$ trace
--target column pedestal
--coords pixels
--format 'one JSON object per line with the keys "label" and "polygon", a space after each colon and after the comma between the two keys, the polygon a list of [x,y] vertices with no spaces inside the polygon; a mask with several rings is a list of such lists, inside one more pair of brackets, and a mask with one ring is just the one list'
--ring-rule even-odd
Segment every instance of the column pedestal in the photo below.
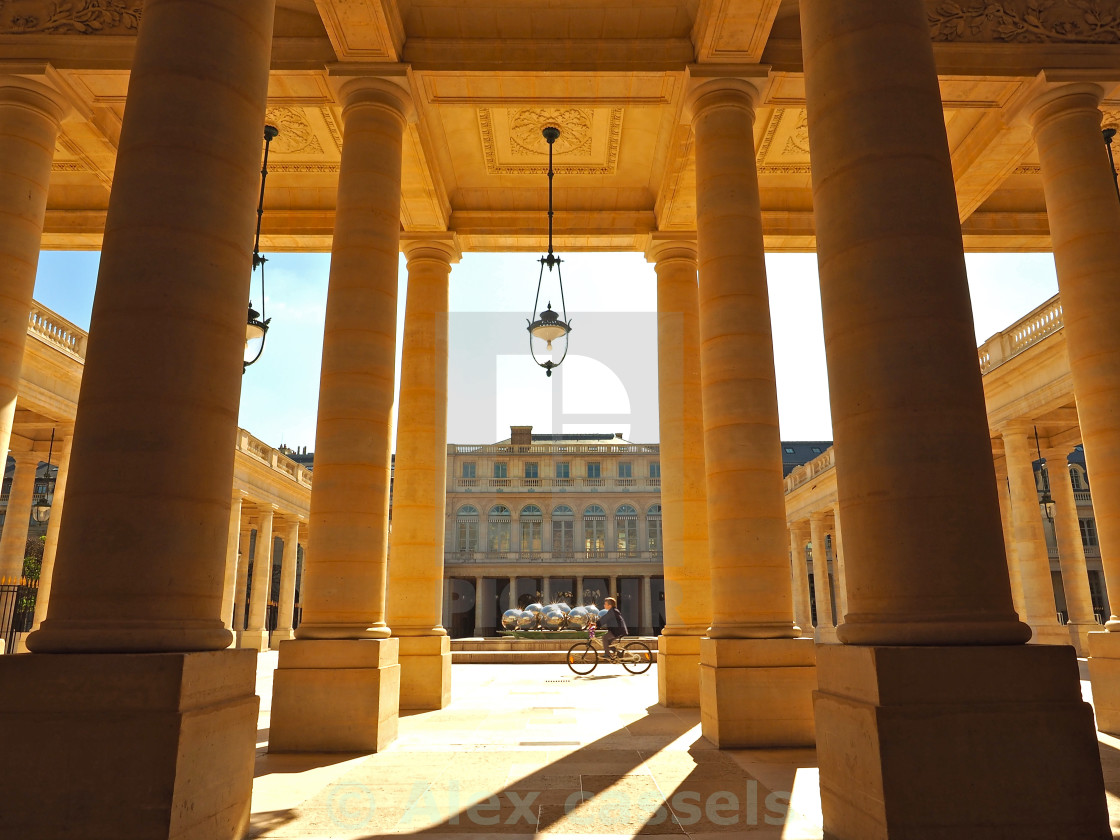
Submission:
{"label": "column pedestal", "polygon": [[844,645],[817,648],[817,661],[820,687],[815,696],[822,807],[829,837],[835,840],[886,840],[890,838],[924,838],[1041,840],[1054,837],[1110,838],[1091,709],[1079,696],[1075,652],[1066,646],[893,647]]}
{"label": "column pedestal", "polygon": [[1088,666],[1093,695],[1093,703],[1096,715],[1096,728],[1103,732],[1120,736],[1120,634],[1099,630],[1088,634],[1088,647],[1089,653]]}
{"label": "column pedestal", "polygon": [[279,644],[279,663],[274,679],[269,752],[378,752],[392,742],[397,735],[401,669],[397,663],[399,638],[349,640],[291,640]]}
{"label": "column pedestal", "polygon": [[255,697],[255,654],[233,650],[191,653],[26,655],[5,657],[0,665],[6,695],[0,722],[8,755],[23,757],[0,810],[0,836],[60,840],[77,836],[137,840],[156,838],[234,840],[244,836],[249,824],[259,697]]}
{"label": "column pedestal", "polygon": [[268,630],[254,629],[246,629],[239,634],[238,648],[259,652],[270,650],[270,634]]}
{"label": "column pedestal", "polygon": [[400,692],[399,708],[407,710],[438,710],[447,706],[451,696],[451,666],[450,637],[446,635],[399,636]]}
{"label": "column pedestal", "polygon": [[700,682],[702,735],[719,748],[755,748],[812,746],[815,742],[812,694],[817,684],[814,643],[811,639],[715,639],[703,637],[700,644]]}
{"label": "column pedestal", "polygon": [[695,708],[700,706],[700,679],[698,667],[700,657],[701,639],[699,635],[663,635],[658,636],[657,672],[659,704],[671,708]]}

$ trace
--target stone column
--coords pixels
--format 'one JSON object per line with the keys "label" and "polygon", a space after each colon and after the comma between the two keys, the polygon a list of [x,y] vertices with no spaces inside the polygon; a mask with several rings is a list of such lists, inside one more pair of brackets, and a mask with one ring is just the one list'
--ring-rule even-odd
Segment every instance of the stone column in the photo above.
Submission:
{"label": "stone column", "polygon": [[[924,0],[803,0],[799,5],[812,163],[813,201],[835,447],[838,502],[843,520],[849,607],[836,644],[817,647],[819,686],[815,698],[824,834],[841,840],[894,836],[969,836],[982,820],[986,836],[1013,835],[1024,824],[1055,836],[1108,836],[1108,820],[1091,711],[1081,700],[1073,648],[1025,645],[1031,631],[1015,616],[1006,566],[951,160]],[[1021,797],[1042,778],[1063,778],[1062,788],[1051,796]],[[913,743],[936,744],[936,761],[912,748]]]}
{"label": "stone column", "polygon": [[[542,599],[545,604],[551,603],[550,584],[550,578],[546,573],[542,578]],[[573,607],[579,604],[572,604]]]}
{"label": "stone column", "polygon": [[482,592],[483,577],[479,576],[474,576],[474,592],[475,614],[473,633],[474,636],[480,636],[484,635],[483,613]]}
{"label": "stone column", "polygon": [[509,604],[508,609],[518,609],[517,586],[517,578],[511,576],[509,579],[509,591],[508,598]]}
{"label": "stone column", "polygon": [[[69,472],[69,461],[72,444],[72,429],[63,435],[60,448],[53,494],[51,501],[51,516],[48,522],[41,569],[39,586],[35,608],[33,630],[37,630],[46,615],[49,602],[58,542],[58,536],[62,521],[66,488]],[[25,648],[25,639],[21,639],[21,644]]]}
{"label": "stone column", "polygon": [[239,647],[241,635],[246,626],[246,620],[248,592],[248,577],[251,558],[252,538],[253,527],[251,518],[242,505],[241,529],[239,535],[238,552],[239,556],[235,589],[233,617],[233,629]]}
{"label": "stone column", "polygon": [[225,572],[223,580],[223,598],[221,610],[221,614],[226,627],[232,631],[235,627],[233,616],[237,591],[238,575],[239,542],[242,508],[242,502],[244,494],[241,490],[235,489],[232,494],[229,527],[227,538]]}
{"label": "stone column", "polygon": [[[586,599],[584,598],[583,583],[583,576],[576,576],[574,579],[574,598],[578,603],[578,605],[586,605]],[[602,604],[598,604],[595,606],[602,608]]]}
{"label": "stone column", "polygon": [[1071,645],[1069,632],[1058,622],[1049,558],[1043,529],[1033,462],[1035,458],[1033,434],[1027,426],[1014,426],[1002,430],[1011,494],[1012,532],[1024,596],[1024,610],[1023,619],[1032,628],[1032,642],[1039,644]]}
{"label": "stone column", "polygon": [[825,527],[828,511],[821,510],[811,513],[810,518],[814,584],[817,623],[814,638],[819,643],[834,643],[838,641],[832,604],[831,581],[829,575],[828,554],[825,541],[826,531]]}
{"label": "stone column", "polygon": [[1052,448],[1042,451],[1046,461],[1051,493],[1055,506],[1055,530],[1069,623],[1067,629],[1079,656],[1088,656],[1088,634],[1099,630],[1094,613],[1075,497],[1071,484],[1067,458],[1069,452],[1064,448]]}
{"label": "stone column", "polygon": [[248,623],[240,638],[239,647],[261,651],[269,649],[269,633],[266,627],[267,609],[272,581],[274,540],[273,525],[276,505],[259,505],[259,512],[251,582],[249,590]]}
{"label": "stone column", "polygon": [[1020,617],[1025,616],[1025,601],[1016,542],[1014,537],[1010,499],[1010,483],[1008,477],[1006,456],[995,461],[997,492],[999,500],[1001,520],[1009,575],[1015,609]]}
{"label": "stone column", "polygon": [[271,646],[276,649],[281,641],[294,639],[293,622],[300,524],[299,517],[291,516],[287,522],[283,535],[283,551],[281,561],[281,571],[278,601],[278,613],[277,626],[272,636]]}
{"label": "stone column", "polygon": [[448,289],[451,267],[461,256],[452,236],[410,239],[402,244],[407,258],[408,282],[397,429],[397,453],[394,482],[392,550],[388,573],[388,619],[394,636],[399,638],[400,708],[412,710],[442,709],[450,702],[451,682],[450,640],[441,622],[440,598],[442,590],[445,528],[447,437]]}
{"label": "stone column", "polygon": [[785,521],[784,493],[773,352],[757,175],[752,154],[743,155],[744,144],[753,147],[753,122],[758,93],[753,84],[737,79],[695,78],[686,103],[695,136],[697,224],[699,268],[699,326],[712,609],[712,622],[700,653],[701,719],[704,736],[720,747],[804,746],[814,742],[811,694],[816,684],[813,647],[794,624]]}
{"label": "stone column", "polygon": [[17,580],[22,576],[36,474],[40,455],[34,451],[11,452],[15,465],[0,540],[0,579]]}
{"label": "stone column", "polygon": [[[391,416],[395,387],[396,301],[399,252],[402,144],[411,102],[402,70],[396,81],[370,77],[342,78],[337,100],[343,104],[344,135],[328,293],[317,428],[315,478],[311,498],[309,559],[302,594],[304,614],[295,640],[282,643],[274,688],[270,751],[377,751],[396,738],[399,695],[398,645],[385,621]],[[311,698],[330,697],[326,706]]]}
{"label": "stone column", "polygon": [[810,538],[808,530],[801,520],[790,527],[791,555],[791,572],[795,619],[803,634],[812,637],[812,612],[809,594],[807,561],[805,547]]}
{"label": "stone column", "polygon": [[6,801],[0,830],[43,839],[72,836],[74,813],[92,836],[171,836],[242,837],[248,827],[256,730],[255,655],[226,649],[232,638],[221,617],[223,579],[248,295],[274,12],[274,0],[250,0],[235,6],[216,0],[148,0],[135,44],[105,231],[48,614],[26,643],[33,654],[0,661],[0,724],[12,753],[37,756],[20,778],[36,795]]}
{"label": "stone column", "polygon": [[708,553],[708,531],[700,365],[696,242],[666,234],[655,234],[646,258],[654,261],[657,274],[658,337],[658,369],[663,557],[666,623],[658,640],[658,681],[659,703],[669,707],[698,707],[700,703],[699,665],[701,640],[711,623],[711,583]]}
{"label": "stone column", "polygon": [[0,454],[7,455],[9,447],[44,221],[51,167],[61,120],[68,109],[64,99],[45,79],[0,75],[0,267],[0,309],[5,313],[0,325]]}
{"label": "stone column", "polygon": [[847,611],[847,593],[843,544],[839,511],[838,507],[833,507],[832,512],[833,526],[831,530],[831,539],[836,609],[838,614],[834,616],[838,625],[843,622],[843,618]]}
{"label": "stone column", "polygon": [[639,612],[639,619],[642,633],[648,632],[651,636],[653,632],[652,607],[652,598],[651,579],[649,575],[643,575],[641,578],[641,608]]}

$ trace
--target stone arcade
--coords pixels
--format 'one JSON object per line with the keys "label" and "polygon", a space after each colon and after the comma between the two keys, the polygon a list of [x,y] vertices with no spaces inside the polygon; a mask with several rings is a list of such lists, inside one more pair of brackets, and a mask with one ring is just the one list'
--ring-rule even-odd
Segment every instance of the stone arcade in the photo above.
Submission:
{"label": "stone arcade", "polygon": [[[817,745],[826,834],[835,838],[1109,837],[1091,708],[1081,701],[1073,647],[1034,644],[1013,603],[962,251],[1054,249],[1074,393],[1093,489],[1106,585],[1120,603],[1120,298],[1120,208],[1099,129],[1117,107],[1120,15],[1113,0],[955,4],[917,0],[553,3],[360,0],[8,0],[0,13],[0,437],[9,440],[37,255],[41,248],[102,248],[48,612],[23,655],[0,658],[4,750],[25,760],[0,809],[0,835],[61,839],[78,820],[91,837],[240,838],[247,827],[255,738],[254,651],[234,649],[223,619],[241,355],[263,122],[280,121],[265,248],[332,251],[302,625],[279,650],[270,751],[379,751],[395,737],[400,704],[437,709],[449,699],[449,649],[440,618],[448,283],[461,251],[541,249],[542,124],[563,126],[558,250],[641,250],[657,265],[668,624],[661,639],[663,703],[698,699],[704,735],[721,748]],[[847,586],[835,644],[814,645],[795,623],[763,253],[815,249],[819,262]],[[386,552],[398,254],[410,267],[401,402],[399,549],[415,560],[387,576]],[[1088,637],[1095,694],[1102,708],[1120,709],[1120,620]],[[1007,462],[1022,465],[1025,433],[1015,426],[1004,435]]]}

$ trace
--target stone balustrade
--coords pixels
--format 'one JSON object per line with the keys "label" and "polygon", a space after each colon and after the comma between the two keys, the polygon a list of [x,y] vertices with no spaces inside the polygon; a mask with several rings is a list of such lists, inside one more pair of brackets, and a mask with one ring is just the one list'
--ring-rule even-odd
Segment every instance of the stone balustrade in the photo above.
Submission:
{"label": "stone balustrade", "polygon": [[1054,296],[1003,331],[993,336],[981,345],[978,350],[979,361],[982,374],[999,366],[1064,326],[1062,306],[1058,296]]}
{"label": "stone balustrade", "polygon": [[88,333],[37,302],[33,302],[29,317],[28,334],[60,350],[75,359],[84,361],[88,337]]}

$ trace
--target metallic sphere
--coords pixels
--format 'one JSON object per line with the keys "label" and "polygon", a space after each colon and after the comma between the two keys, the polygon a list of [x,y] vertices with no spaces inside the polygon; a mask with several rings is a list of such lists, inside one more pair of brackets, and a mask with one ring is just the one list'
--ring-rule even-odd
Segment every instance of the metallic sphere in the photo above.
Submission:
{"label": "metallic sphere", "polygon": [[572,629],[581,630],[586,629],[590,622],[590,616],[586,608],[582,607],[576,607],[567,615],[567,626]]}
{"label": "metallic sphere", "polygon": [[554,605],[566,615],[571,611],[571,607],[565,603],[562,602]]}
{"label": "metallic sphere", "polygon": [[538,616],[542,612],[544,608],[542,604],[538,603],[531,603],[525,607],[525,611],[531,612]]}
{"label": "metallic sphere", "polygon": [[605,608],[599,610],[598,613],[599,618],[601,618],[605,616],[609,611],[609,610]]}
{"label": "metallic sphere", "polygon": [[565,616],[558,611],[546,611],[541,618],[541,625],[542,629],[553,631],[559,630],[563,628],[565,620]]}
{"label": "metallic sphere", "polygon": [[516,625],[517,629],[526,630],[530,630],[535,628],[537,624],[537,615],[528,611],[517,611]]}
{"label": "metallic sphere", "polygon": [[509,609],[504,612],[501,621],[503,629],[510,630],[514,629],[517,624],[517,620],[520,614],[520,611],[515,609]]}

